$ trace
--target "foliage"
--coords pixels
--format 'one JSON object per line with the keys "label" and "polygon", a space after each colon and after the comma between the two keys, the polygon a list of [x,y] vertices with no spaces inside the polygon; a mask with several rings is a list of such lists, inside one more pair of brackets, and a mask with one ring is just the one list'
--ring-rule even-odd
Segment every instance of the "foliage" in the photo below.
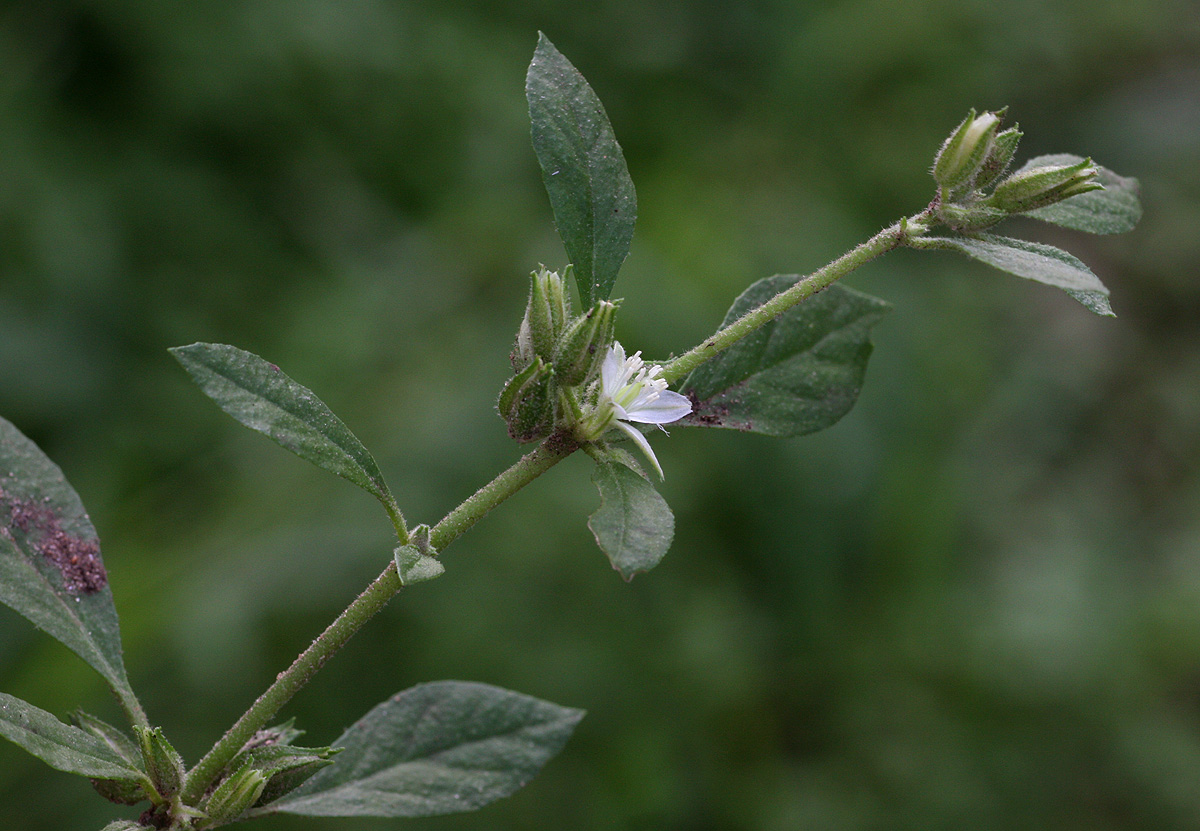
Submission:
{"label": "foliage", "polygon": [[[834,291],[834,289],[827,289],[823,292],[815,295],[815,300],[819,300],[823,298],[826,298],[829,293]],[[803,309],[810,304],[806,303],[801,306],[797,306],[796,309]],[[631,471],[631,468],[627,467],[623,465],[621,470]],[[961,238],[959,245],[966,245],[965,241],[961,240],[967,238]],[[620,258],[624,259],[624,253],[620,254]],[[556,217],[558,217],[558,212],[556,209]],[[865,360],[865,355],[863,355],[863,359]],[[705,366],[713,365],[714,364],[709,364]],[[729,351],[732,352],[732,347]],[[611,450],[613,448],[607,448]],[[598,472],[600,469],[598,466]],[[602,487],[601,490],[605,490]],[[865,340],[862,342],[865,343]],[[644,482],[644,479],[641,481]],[[337,423],[340,424],[340,422]],[[382,478],[379,479],[382,480]],[[564,242],[565,244],[565,239]],[[696,370],[699,371],[701,370]]]}

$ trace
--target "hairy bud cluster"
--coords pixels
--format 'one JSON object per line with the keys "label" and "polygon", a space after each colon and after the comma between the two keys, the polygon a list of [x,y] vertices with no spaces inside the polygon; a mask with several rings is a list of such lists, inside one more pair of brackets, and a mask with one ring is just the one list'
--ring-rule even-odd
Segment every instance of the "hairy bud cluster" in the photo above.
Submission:
{"label": "hairy bud cluster", "polygon": [[[595,379],[608,346],[613,340],[617,304],[606,300],[598,301],[582,314],[574,315],[563,276],[543,268],[531,275],[531,290],[525,315],[518,330],[515,346],[510,357],[515,373],[501,392],[496,408],[507,423],[510,436],[520,442],[531,442],[547,437],[563,416],[559,390],[587,385]],[[571,266],[566,266],[565,274],[570,275]]]}
{"label": "hairy bud cluster", "polygon": [[[1079,194],[1104,188],[1098,180],[1099,169],[1088,159],[1072,165],[1051,165],[1021,171],[1004,179],[1023,133],[1015,127],[1000,131],[1004,110],[978,114],[972,109],[965,120],[946,139],[935,158],[932,173],[939,187],[936,213],[939,220],[956,230],[968,233],[984,230],[1010,216],[1050,205]],[[992,194],[985,192],[994,185]]]}

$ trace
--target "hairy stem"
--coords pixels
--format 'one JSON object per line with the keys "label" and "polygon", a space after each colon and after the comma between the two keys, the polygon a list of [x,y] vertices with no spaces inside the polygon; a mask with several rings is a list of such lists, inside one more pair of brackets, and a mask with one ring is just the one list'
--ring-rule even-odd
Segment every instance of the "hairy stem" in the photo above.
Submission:
{"label": "hairy stem", "polygon": [[919,215],[911,220],[904,220],[884,229],[868,240],[822,268],[799,280],[792,286],[717,332],[689,351],[665,363],[659,376],[672,385],[699,366],[789,309],[880,255],[907,243],[914,229],[909,224],[923,216]]}
{"label": "hairy stem", "polygon": [[[195,805],[240,750],[320,669],[363,625],[385,607],[402,587],[393,561],[295,660],[238,720],[188,774],[182,793],[183,803]],[[558,436],[552,436],[482,488],[443,518],[431,531],[431,545],[440,552],[491,510],[577,449],[577,445]]]}

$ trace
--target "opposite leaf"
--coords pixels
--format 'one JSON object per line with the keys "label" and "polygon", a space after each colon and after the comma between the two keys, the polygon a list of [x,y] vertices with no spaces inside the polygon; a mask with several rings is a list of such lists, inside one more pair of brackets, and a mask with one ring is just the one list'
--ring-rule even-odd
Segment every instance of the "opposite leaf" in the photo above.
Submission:
{"label": "opposite leaf", "polygon": [[626,164],[602,104],[584,78],[542,33],[527,74],[526,91],[529,106],[534,150],[540,164],[559,233],[573,266],[583,309],[609,297],[619,269],[628,254],[636,217],[636,195]]}
{"label": "opposite leaf", "polygon": [[96,533],[77,494],[66,481],[60,469],[10,423],[0,417],[0,600],[71,649],[104,677],[130,714],[141,713],[124,669],[118,620]]}
{"label": "opposite leaf", "polygon": [[[809,298],[691,372],[680,390],[693,399],[694,412],[679,425],[728,428],[782,437],[805,435],[832,426],[851,409],[861,389],[871,348],[870,331],[891,307],[886,302],[835,284]],[[739,296],[725,317],[725,326],[797,282],[799,275],[778,275],[757,281]]]}
{"label": "opposite leaf", "polygon": [[474,810],[509,795],[525,785],[565,743],[584,712],[487,685],[464,682],[446,681],[416,686],[375,707],[333,743],[342,750],[333,766],[323,769],[296,790],[274,802],[250,813],[256,815],[279,812],[311,816],[421,817]]}
{"label": "opposite leaf", "polygon": [[357,485],[375,496],[395,518],[399,512],[375,460],[352,432],[313,392],[290,378],[276,366],[249,352],[228,345],[197,343],[170,350],[205,393],[226,412],[244,425],[265,435],[296,455]]}
{"label": "opposite leaf", "polygon": [[666,502],[643,476],[622,462],[622,455],[595,453],[596,467],[592,477],[601,495],[602,504],[587,522],[600,548],[608,557],[613,566],[627,582],[638,573],[648,571],[659,563],[669,548],[674,533],[674,517]]}
{"label": "opposite leaf", "polygon": [[1006,272],[1062,289],[1091,311],[1101,316],[1115,316],[1108,301],[1109,291],[1094,273],[1082,262],[1067,252],[1052,246],[990,234],[981,234],[974,236],[920,238],[918,247],[952,249]]}
{"label": "opposite leaf", "polygon": [[[1139,182],[1135,179],[1122,177],[1103,167],[1099,167],[1098,181],[1104,185],[1104,189],[1077,195],[1055,204],[1028,212],[1024,215],[1072,229],[1095,234],[1123,233],[1133,229],[1141,216],[1142,210],[1138,197]],[[1030,159],[1015,175],[1036,167],[1055,165],[1069,166],[1082,161],[1082,157],[1069,154],[1051,154]]]}
{"label": "opposite leaf", "polygon": [[144,779],[145,775],[128,764],[104,742],[90,733],[62,722],[53,715],[22,700],[0,692],[0,734],[57,770],[94,778],[115,780]]}

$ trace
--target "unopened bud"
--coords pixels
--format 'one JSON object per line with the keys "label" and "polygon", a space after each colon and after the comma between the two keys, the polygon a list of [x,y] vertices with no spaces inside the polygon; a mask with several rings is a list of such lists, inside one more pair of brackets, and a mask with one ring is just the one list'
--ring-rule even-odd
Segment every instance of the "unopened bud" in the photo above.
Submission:
{"label": "unopened bud", "polygon": [[543,438],[549,434],[554,422],[554,369],[539,356],[535,356],[531,364],[511,378],[502,391],[497,404],[498,410],[507,423],[510,436],[519,442],[525,443]]}
{"label": "unopened bud", "polygon": [[940,205],[937,210],[938,219],[953,230],[968,233],[982,230],[995,224],[1008,217],[1008,213],[989,206],[981,202],[967,203],[948,203]]}
{"label": "unopened bud", "polygon": [[1023,134],[1015,127],[998,133],[995,137],[992,148],[975,178],[973,187],[979,189],[985,189],[998,180],[1008,169]]}
{"label": "unopened bud", "polygon": [[1090,159],[1084,159],[1075,164],[1042,166],[1018,172],[1001,182],[987,201],[989,205],[1009,213],[1021,213],[1056,203],[1068,198],[1105,187],[1098,180],[1099,170]]}
{"label": "unopened bud", "polygon": [[267,782],[267,776],[261,771],[253,768],[246,764],[219,784],[204,805],[208,823],[215,826],[230,823],[237,819],[259,799]]}
{"label": "unopened bud", "polygon": [[1000,113],[986,112],[977,116],[973,108],[966,118],[946,140],[936,156],[933,168],[933,176],[940,187],[946,191],[961,189],[964,185],[969,186],[974,178],[980,171],[991,151],[1000,122]]}
{"label": "unopened bud", "polygon": [[547,361],[551,360],[555,343],[565,327],[569,312],[569,302],[562,279],[558,274],[543,268],[531,274],[531,289],[525,315],[520,326],[513,355],[514,369],[524,369],[536,355]]}
{"label": "unopened bud", "polygon": [[614,333],[616,304],[602,299],[586,313],[575,319],[561,336],[555,349],[554,368],[559,384],[565,387],[577,386],[589,380],[596,372]]}
{"label": "unopened bud", "polygon": [[143,728],[135,726],[134,731],[138,740],[146,770],[158,795],[162,797],[169,797],[178,791],[182,784],[185,772],[182,758],[165,737],[161,728]]}

